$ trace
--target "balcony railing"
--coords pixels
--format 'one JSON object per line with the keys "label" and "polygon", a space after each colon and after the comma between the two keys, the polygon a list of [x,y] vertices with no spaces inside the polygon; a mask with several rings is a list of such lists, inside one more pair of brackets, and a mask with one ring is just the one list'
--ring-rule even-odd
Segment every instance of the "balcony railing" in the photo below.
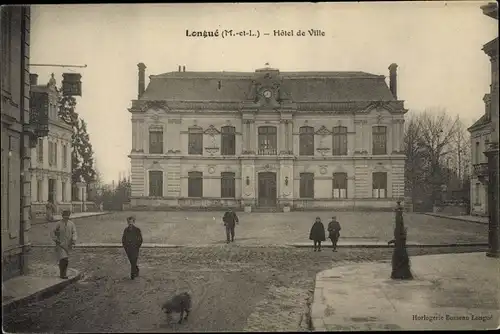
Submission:
{"label": "balcony railing", "polygon": [[474,175],[481,177],[487,176],[488,174],[488,164],[486,163],[481,163],[477,164],[474,164],[473,167],[474,171]]}
{"label": "balcony railing", "polygon": [[277,149],[275,148],[265,148],[263,149],[259,149],[258,151],[258,155],[277,155]]}

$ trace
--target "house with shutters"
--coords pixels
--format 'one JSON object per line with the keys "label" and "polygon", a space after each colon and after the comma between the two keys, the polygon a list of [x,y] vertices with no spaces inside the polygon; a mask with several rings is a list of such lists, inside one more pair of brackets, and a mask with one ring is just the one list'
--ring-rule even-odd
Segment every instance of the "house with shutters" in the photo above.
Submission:
{"label": "house with shutters", "polygon": [[248,211],[257,208],[273,210],[342,209],[348,210],[393,208],[396,201],[404,198],[404,170],[405,156],[403,150],[405,103],[397,97],[397,64],[389,65],[389,83],[385,76],[363,72],[283,72],[268,65],[253,72],[202,72],[186,71],[185,65],[176,71],[151,76],[146,88],[145,66],[142,62],[138,66],[138,96],[130,108],[132,125],[131,176],[131,207],[139,209],[220,209],[231,207]]}

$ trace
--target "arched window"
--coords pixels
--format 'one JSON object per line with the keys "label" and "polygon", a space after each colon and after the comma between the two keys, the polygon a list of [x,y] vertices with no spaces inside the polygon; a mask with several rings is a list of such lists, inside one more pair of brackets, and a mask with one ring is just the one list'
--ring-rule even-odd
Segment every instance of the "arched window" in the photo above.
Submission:
{"label": "arched window", "polygon": [[387,154],[387,128],[384,126],[374,126],[372,130],[373,143],[372,152],[373,155],[383,155]]}
{"label": "arched window", "polygon": [[188,197],[203,197],[203,173],[201,172],[189,172],[188,175]]}
{"label": "arched window", "polygon": [[235,131],[235,127],[231,126],[223,126],[221,129],[221,154],[224,155],[235,155]]}
{"label": "arched window", "polygon": [[151,127],[149,130],[149,153],[152,154],[163,154],[163,128],[161,127]]}
{"label": "arched window", "polygon": [[375,172],[372,174],[373,182],[373,197],[376,198],[387,198],[387,173],[385,172]]}
{"label": "arched window", "polygon": [[304,156],[313,156],[314,154],[314,128],[309,126],[304,126],[299,128],[299,155]]}
{"label": "arched window", "polygon": [[300,176],[300,187],[299,194],[300,198],[314,198],[314,174],[312,173],[301,173]]}
{"label": "arched window", "polygon": [[259,148],[258,155],[277,155],[277,131],[276,127],[272,126],[262,126],[258,128],[258,138]]}
{"label": "arched window", "polygon": [[188,139],[188,154],[193,155],[202,155],[203,153],[203,131],[202,129],[197,127],[192,127],[194,128],[189,128]]}
{"label": "arched window", "polygon": [[222,172],[221,175],[221,198],[235,198],[235,173],[231,172]]}
{"label": "arched window", "polygon": [[333,176],[333,198],[347,198],[347,173],[334,173]]}
{"label": "arched window", "polygon": [[163,195],[163,172],[161,171],[149,171],[149,196],[154,197],[162,197]]}
{"label": "arched window", "polygon": [[337,156],[340,155],[347,155],[347,127],[342,126],[338,126],[333,128],[333,139],[332,154]]}

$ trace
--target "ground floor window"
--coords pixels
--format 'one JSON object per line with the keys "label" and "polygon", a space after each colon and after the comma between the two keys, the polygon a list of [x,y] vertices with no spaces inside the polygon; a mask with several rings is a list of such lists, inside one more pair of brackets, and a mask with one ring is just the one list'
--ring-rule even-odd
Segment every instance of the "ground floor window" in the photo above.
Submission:
{"label": "ground floor window", "polygon": [[188,197],[203,197],[203,177],[202,172],[189,172],[188,175]]}
{"label": "ground floor window", "polygon": [[334,173],[333,176],[333,198],[347,198],[347,173]]}
{"label": "ground floor window", "polygon": [[235,198],[235,173],[229,172],[225,172],[221,173],[221,198]]}
{"label": "ground floor window", "polygon": [[475,205],[478,206],[481,204],[480,197],[480,192],[481,188],[480,183],[476,183],[475,188]]}
{"label": "ground floor window", "polygon": [[149,196],[154,197],[162,197],[163,195],[163,172],[161,171],[149,171]]}
{"label": "ground floor window", "polygon": [[37,180],[37,202],[43,202],[43,180]]}
{"label": "ground floor window", "polygon": [[386,198],[387,196],[387,173],[385,172],[377,172],[373,173],[373,197],[376,198]]}
{"label": "ground floor window", "polygon": [[300,198],[314,198],[314,174],[312,173],[301,173],[300,176],[300,195],[299,193]]}
{"label": "ground floor window", "polygon": [[62,198],[62,202],[65,203],[66,201],[66,182],[62,182],[62,193],[61,191]]}

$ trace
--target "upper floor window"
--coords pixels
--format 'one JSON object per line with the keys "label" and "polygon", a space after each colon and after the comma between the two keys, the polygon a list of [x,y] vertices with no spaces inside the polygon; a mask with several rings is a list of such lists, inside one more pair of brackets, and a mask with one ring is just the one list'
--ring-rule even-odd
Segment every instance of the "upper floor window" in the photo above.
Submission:
{"label": "upper floor window", "polygon": [[163,172],[161,171],[149,171],[149,196],[154,197],[162,197],[163,195]]}
{"label": "upper floor window", "polygon": [[478,140],[475,144],[475,162],[476,164],[480,163],[481,159],[480,158],[480,143]]}
{"label": "upper floor window", "polygon": [[306,156],[310,156],[314,155],[314,127],[304,126],[299,128],[299,155]]}
{"label": "upper floor window", "polygon": [[387,128],[384,126],[374,126],[372,130],[373,142],[372,154],[375,155],[383,155],[387,154]]}
{"label": "upper floor window", "polygon": [[229,172],[222,172],[221,175],[221,198],[235,198],[235,173]]}
{"label": "upper floor window", "polygon": [[188,138],[188,154],[193,155],[202,155],[203,153],[203,130],[200,128],[195,127],[197,128],[191,128],[189,129]]}
{"label": "upper floor window", "polygon": [[272,126],[262,126],[258,128],[258,155],[277,155],[277,131],[276,127]]}
{"label": "upper floor window", "polygon": [[68,163],[68,154],[67,145],[63,145],[62,149],[63,151],[63,167],[66,168]]}
{"label": "upper floor window", "polygon": [[203,176],[202,172],[189,172],[188,175],[188,197],[203,197]]}
{"label": "upper floor window", "polygon": [[235,127],[231,126],[223,126],[221,129],[221,154],[224,155],[235,155],[236,153],[235,147],[236,149]]}
{"label": "upper floor window", "polygon": [[56,166],[57,168],[57,143],[51,142],[49,142],[48,150],[49,160],[49,166]]}
{"label": "upper floor window", "polygon": [[163,129],[161,128],[150,128],[149,133],[149,153],[154,154],[163,154]]}
{"label": "upper floor window", "polygon": [[43,163],[43,138],[39,138],[38,140],[37,153],[37,159],[39,163]]}
{"label": "upper floor window", "polygon": [[373,188],[372,186],[373,192],[373,197],[376,198],[386,198],[387,196],[387,173],[385,172],[374,172],[372,176],[373,178]]}
{"label": "upper floor window", "polygon": [[2,27],[1,32],[1,40],[2,44],[1,57],[2,55],[1,64],[1,73],[2,71],[1,79],[2,85],[1,89],[10,93],[11,85],[11,54],[12,50],[11,46],[12,32],[11,33],[12,25],[12,11],[16,8],[14,7],[6,6],[1,12],[1,23]]}
{"label": "upper floor window", "polygon": [[301,173],[300,176],[300,185],[299,194],[300,198],[314,198],[314,174],[312,173]]}
{"label": "upper floor window", "polygon": [[334,173],[333,176],[333,198],[347,198],[347,173]]}
{"label": "upper floor window", "polygon": [[333,128],[333,137],[332,154],[335,155],[347,155],[347,127],[342,126],[338,126]]}

